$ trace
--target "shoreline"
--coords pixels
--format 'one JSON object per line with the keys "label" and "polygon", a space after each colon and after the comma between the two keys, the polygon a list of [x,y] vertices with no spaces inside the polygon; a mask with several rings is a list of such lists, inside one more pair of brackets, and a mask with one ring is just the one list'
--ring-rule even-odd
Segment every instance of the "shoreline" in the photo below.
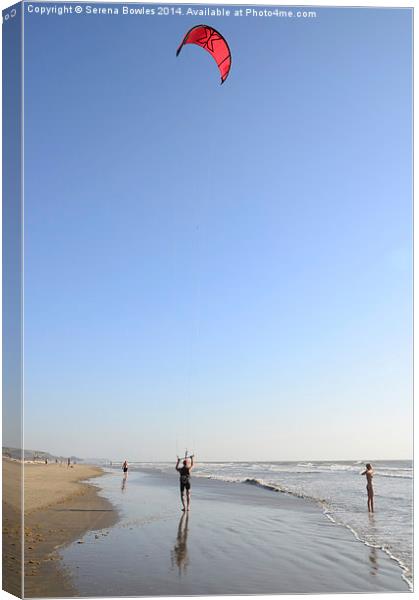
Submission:
{"label": "shoreline", "polygon": [[[70,467],[56,464],[37,464],[25,463],[23,468],[24,476],[24,499],[25,503],[24,520],[24,593],[26,597],[36,597],[51,596],[55,597],[74,596],[76,592],[58,554],[59,549],[70,544],[89,532],[110,527],[118,521],[118,514],[113,505],[106,499],[99,495],[100,487],[85,480],[101,477],[104,473],[101,468],[83,464]],[[16,520],[19,514],[18,500],[14,490],[10,488],[10,483],[17,481],[23,465],[3,458],[3,480],[8,488],[4,494],[3,509],[8,518]],[[20,528],[10,522],[7,531],[2,534],[7,547],[19,547]],[[16,592],[21,584],[19,570],[8,570],[3,586],[6,591]]]}
{"label": "shoreline", "polygon": [[410,570],[402,560],[393,554],[389,549],[382,545],[371,543],[361,537],[359,533],[350,525],[340,521],[330,513],[329,509],[324,501],[312,497],[300,495],[288,490],[279,488],[272,484],[265,484],[256,479],[248,478],[241,481],[233,481],[221,480],[230,483],[236,483],[250,485],[272,492],[289,495],[292,497],[300,499],[316,506],[329,521],[335,525],[350,531],[354,538],[360,543],[369,548],[375,549],[385,553],[390,559],[396,563],[402,572],[401,577],[406,583],[410,591],[414,592],[413,580],[412,575],[409,579]]}
{"label": "shoreline", "polygon": [[[409,546],[408,534],[412,524],[408,522],[407,505],[403,507],[400,518],[404,518],[404,525],[408,528],[403,532],[404,537],[398,537],[399,533],[395,527],[395,522],[390,520],[388,529],[385,515],[379,505],[377,529],[374,524],[366,524],[362,520],[363,511],[360,506],[359,497],[352,497],[350,503],[346,504],[345,492],[352,493],[358,482],[354,480],[351,482],[352,488],[340,481],[334,483],[342,486],[340,496],[336,502],[314,487],[305,487],[306,481],[302,482],[304,487],[298,488],[292,480],[283,479],[275,481],[271,480],[271,473],[262,472],[251,474],[244,471],[224,474],[212,470],[217,468],[217,463],[207,463],[214,468],[210,470],[203,469],[194,474],[194,478],[213,480],[233,484],[245,485],[285,495],[304,500],[315,505],[330,522],[349,531],[357,541],[368,548],[372,548],[383,552],[401,568],[402,578],[412,592],[414,584],[412,551],[414,545]],[[405,461],[394,460],[386,461],[387,465],[378,467],[378,473],[381,477],[379,483],[382,487],[389,476],[391,482],[398,481],[412,480],[411,476],[389,474],[387,469],[396,470],[387,463],[409,462]],[[354,465],[348,465],[348,461],[336,461],[331,466],[329,473],[335,475],[342,471],[331,469],[337,463],[342,462],[346,468],[345,473],[353,471],[359,461]],[[137,463],[136,468],[146,473],[155,471],[150,463],[143,464]],[[312,463],[296,465],[303,468],[310,467],[309,472],[318,474],[315,466],[316,460]],[[163,473],[168,473],[167,463],[160,463],[161,467],[156,469]],[[392,498],[395,490],[387,489],[388,498]],[[380,496],[379,500],[384,501],[386,496],[379,490]],[[390,506],[388,501],[384,509],[388,514]],[[403,465],[402,471],[410,470]],[[370,515],[373,522],[376,514]],[[275,473],[282,473],[280,469]]]}
{"label": "shoreline", "polygon": [[[191,512],[185,514],[180,511],[178,480],[177,475],[130,470],[126,484],[122,487],[119,472],[108,472],[101,482],[104,495],[120,510],[121,518],[105,537],[86,534],[82,545],[73,544],[61,551],[65,562],[72,573],[75,585],[82,596],[150,596],[231,595],[301,593],[409,592],[409,587],[403,578],[400,566],[381,550],[360,544],[347,528],[338,527],[323,515],[315,503],[285,494],[279,494],[254,486],[241,486],[204,478],[193,478]],[[124,577],[114,577],[116,572]]]}
{"label": "shoreline", "polygon": [[[410,592],[414,591],[413,576],[409,577],[410,569],[396,556],[386,547],[378,544],[371,543],[362,538],[356,530],[350,525],[340,521],[330,513],[324,501],[309,496],[301,495],[286,489],[282,489],[272,484],[265,483],[251,477],[242,480],[224,479],[203,475],[195,476],[197,480],[214,481],[229,485],[245,485],[265,492],[272,493],[301,502],[307,506],[313,507],[334,526],[350,532],[354,539],[364,547],[384,554],[400,569],[400,577],[404,581]],[[153,473],[153,470],[139,468],[139,471],[145,473]]]}
{"label": "shoreline", "polygon": [[[131,469],[125,483],[118,469],[105,470],[87,465],[66,466],[25,464],[25,475],[24,584],[26,597],[151,596],[225,595],[303,593],[327,593],[412,591],[411,583],[404,576],[400,563],[383,549],[366,544],[344,525],[331,519],[314,501],[256,485],[234,485],[216,479],[193,477],[192,512],[180,514],[178,475]],[[3,580],[6,591],[18,590],[20,570],[14,566]],[[3,460],[3,478],[10,483],[20,471],[21,465]],[[9,529],[7,542],[16,541]],[[12,507],[6,503],[4,507],[8,517]],[[113,574],[124,572],[123,580]]]}
{"label": "shoreline", "polygon": [[336,526],[341,527],[347,530],[352,534],[356,541],[368,548],[380,551],[387,555],[390,560],[397,564],[401,572],[401,579],[405,582],[408,587],[410,592],[414,591],[413,579],[410,579],[407,574],[410,572],[409,568],[398,558],[392,554],[390,550],[386,547],[371,543],[361,538],[355,529],[353,529],[350,525],[340,522],[328,513],[327,510],[323,509],[323,515],[332,523]]}

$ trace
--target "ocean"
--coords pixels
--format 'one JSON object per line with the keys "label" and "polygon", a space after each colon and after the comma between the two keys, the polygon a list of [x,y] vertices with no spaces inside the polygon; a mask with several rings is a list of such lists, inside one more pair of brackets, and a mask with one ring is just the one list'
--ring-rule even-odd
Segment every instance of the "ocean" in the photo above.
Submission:
{"label": "ocean", "polygon": [[[270,489],[274,492],[279,492],[301,497],[316,503],[327,518],[338,525],[348,528],[359,541],[369,546],[382,549],[392,558],[399,563],[404,572],[404,577],[411,587],[413,574],[413,461],[394,461],[372,461],[374,472],[374,514],[368,514],[367,507],[366,480],[360,475],[366,466],[360,461],[267,462],[213,462],[197,463],[193,471],[193,477],[213,478],[229,482],[233,485],[251,485]],[[131,463],[131,469],[173,472],[174,463]]]}

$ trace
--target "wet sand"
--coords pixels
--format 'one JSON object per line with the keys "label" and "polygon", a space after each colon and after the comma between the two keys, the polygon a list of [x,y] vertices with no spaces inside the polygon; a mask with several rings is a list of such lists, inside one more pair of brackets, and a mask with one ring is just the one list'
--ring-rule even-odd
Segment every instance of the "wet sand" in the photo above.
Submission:
{"label": "wet sand", "polygon": [[[301,499],[248,485],[192,478],[193,501],[190,513],[181,513],[177,476],[131,470],[126,481],[116,470],[86,484],[80,480],[101,476],[102,470],[93,467],[77,466],[73,469],[52,465],[26,465],[25,472],[27,507],[25,518],[25,597],[121,596],[226,595],[300,593],[409,592],[399,565],[380,550],[363,545],[346,529],[330,522],[314,504]],[[19,475],[19,465],[6,461],[4,476],[11,481]],[[9,589],[19,589],[18,571],[8,574]],[[9,542],[15,538],[8,533]],[[5,505],[8,512],[14,507]]]}
{"label": "wet sand", "polygon": [[[83,483],[84,480],[102,476],[103,471],[99,468],[86,465],[76,465],[69,468],[65,465],[49,464],[24,464],[24,497],[25,507],[24,530],[24,592],[26,597],[65,596],[75,596],[76,592],[65,569],[62,565],[57,553],[58,549],[77,539],[88,531],[109,527],[117,521],[118,515],[111,503],[104,498],[98,495],[99,488],[91,483]],[[21,464],[3,459],[3,481],[8,489],[4,495],[3,507],[6,517],[19,523],[19,495],[16,491],[16,483],[19,479]],[[4,578],[3,588],[15,594],[20,588],[20,569],[7,569]],[[6,542],[6,548],[19,548],[19,527],[5,521],[8,532],[3,532],[3,538]]]}
{"label": "wet sand", "polygon": [[104,494],[120,512],[120,520],[105,535],[88,533],[84,536],[82,545],[74,544],[62,550],[63,561],[72,577],[73,584],[81,596],[144,596],[309,593],[388,592],[409,592],[408,584],[402,579],[402,569],[381,550],[368,547],[356,540],[349,530],[330,522],[316,505],[305,500],[243,484],[233,484],[197,478],[192,479],[193,500],[190,513],[184,514],[180,510],[177,476],[131,471],[125,484],[119,472],[109,473],[100,480]]}

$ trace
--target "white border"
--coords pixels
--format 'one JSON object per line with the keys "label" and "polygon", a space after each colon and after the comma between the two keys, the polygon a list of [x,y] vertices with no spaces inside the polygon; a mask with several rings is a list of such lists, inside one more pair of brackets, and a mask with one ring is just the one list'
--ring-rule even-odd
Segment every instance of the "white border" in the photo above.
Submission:
{"label": "white border", "polygon": [[[179,4],[183,3],[194,4],[235,5],[233,4],[274,5],[289,7],[300,6],[341,8],[348,7],[384,8],[415,8],[415,0],[383,0],[379,2],[372,0],[364,0],[360,2],[345,1],[341,3],[335,3],[325,0],[318,0],[314,2],[309,2],[305,0],[284,2],[280,2],[255,0],[244,2],[237,0],[220,1],[216,0],[205,0],[205,2],[194,0],[179,2],[172,0],[165,0],[163,4]],[[385,594],[374,594],[374,599],[389,598],[396,600],[401,600],[405,598],[405,593]],[[209,597],[199,596],[204,600],[231,600],[232,596],[213,596]],[[0,0],[0,7],[2,11],[16,2],[15,0]],[[338,600],[346,595],[338,594],[316,595],[331,600]],[[11,599],[15,597],[5,592],[0,590],[0,599]],[[414,76],[416,73],[417,57],[416,44],[414,44]],[[0,210],[0,255],[1,257],[2,228],[2,216]],[[413,137],[413,143],[417,138],[417,127],[416,120],[414,120]],[[416,276],[417,255],[415,243],[414,250],[414,273]],[[290,600],[296,596],[285,594],[277,597],[284,600]],[[417,31],[417,10],[414,10],[413,27]],[[413,221],[414,231],[417,231],[417,211],[415,211]],[[413,157],[414,175],[417,171],[417,161],[415,153]],[[414,507],[416,513],[416,477],[414,483]],[[22,275],[24,266],[24,244],[22,239]],[[415,89],[416,77],[414,77],[413,93],[414,97],[414,107],[416,106],[415,97],[416,99]],[[153,4],[156,0],[142,0],[142,4]],[[105,4],[97,0],[90,0],[89,4]],[[264,600],[268,596],[251,596],[258,600]],[[415,319],[414,326],[414,339],[416,340],[417,327]],[[417,359],[414,355],[414,374],[416,373]],[[416,551],[414,557],[414,568],[417,573]],[[358,597],[370,597],[370,594],[357,594]],[[23,146],[22,140],[22,170],[24,165]],[[22,113],[22,136],[24,129],[24,117]],[[0,345],[0,371],[1,369],[2,349]],[[106,600],[121,600],[117,598],[107,597]],[[24,232],[24,212],[23,214],[22,234]],[[0,261],[0,287],[1,285],[1,269],[2,261]],[[414,294],[414,307],[416,310],[416,294]],[[126,4],[139,4],[128,0]],[[22,197],[24,193],[24,179],[22,185]],[[22,339],[22,350],[24,353],[24,339]],[[416,425],[416,413],[414,413],[414,425]],[[24,435],[24,423],[22,423],[22,435]],[[0,320],[0,334],[2,331],[2,325]],[[24,84],[22,80],[22,94],[24,89]],[[24,403],[21,416],[23,420]],[[23,332],[23,314],[22,316],[22,334]],[[160,600],[165,600],[164,596],[160,596]],[[416,448],[413,456],[416,458]],[[416,592],[413,592],[413,597],[416,597]],[[22,64],[22,78],[24,66]],[[1,61],[0,63],[0,76],[1,74]],[[0,162],[0,174],[1,172],[1,160]],[[23,298],[22,300],[22,312],[23,308]],[[58,0],[57,4],[63,1]],[[0,297],[0,307],[2,306]],[[22,384],[22,394],[24,389]],[[24,32],[24,23],[22,27]],[[22,100],[22,109],[24,104]]]}

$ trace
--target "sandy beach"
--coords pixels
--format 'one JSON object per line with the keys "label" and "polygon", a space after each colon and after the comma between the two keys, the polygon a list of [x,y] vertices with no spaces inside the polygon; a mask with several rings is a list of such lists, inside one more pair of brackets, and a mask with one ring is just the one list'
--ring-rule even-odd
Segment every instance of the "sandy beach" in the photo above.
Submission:
{"label": "sandy beach", "polygon": [[[191,512],[184,514],[180,509],[177,475],[131,470],[126,481],[119,470],[103,470],[79,464],[73,467],[37,464],[25,466],[25,597],[197,595],[376,592],[410,591],[398,564],[382,551],[363,545],[346,529],[330,522],[313,502],[249,485],[229,483],[194,477]],[[19,569],[8,568],[3,579],[8,590],[19,590]],[[5,549],[11,566],[11,548],[17,548],[17,530],[12,530],[9,522]],[[3,460],[5,482],[17,479],[20,465]],[[6,517],[17,508],[5,503]],[[14,502],[20,501],[15,493]]]}
{"label": "sandy beach", "polygon": [[2,488],[3,492],[2,501],[3,526],[2,533],[2,565],[3,589],[17,596],[22,596],[22,517],[22,464],[18,462],[3,459],[2,464]]}
{"label": "sandy beach", "polygon": [[[117,519],[117,513],[109,502],[98,495],[98,488],[91,483],[83,483],[84,480],[98,477],[103,474],[101,469],[85,465],[75,465],[69,468],[64,464],[24,464],[24,487],[25,509],[24,538],[25,549],[24,558],[25,573],[24,584],[25,597],[60,596],[72,596],[76,594],[70,580],[57,555],[57,549],[77,539],[87,531],[111,526]],[[18,508],[19,504],[18,483],[21,464],[13,461],[3,460],[3,473],[4,497],[3,508],[6,520],[4,524],[8,531],[3,531],[5,568],[4,575],[4,588],[14,593],[20,589],[20,568],[13,568],[13,562],[19,562],[20,553]]]}

